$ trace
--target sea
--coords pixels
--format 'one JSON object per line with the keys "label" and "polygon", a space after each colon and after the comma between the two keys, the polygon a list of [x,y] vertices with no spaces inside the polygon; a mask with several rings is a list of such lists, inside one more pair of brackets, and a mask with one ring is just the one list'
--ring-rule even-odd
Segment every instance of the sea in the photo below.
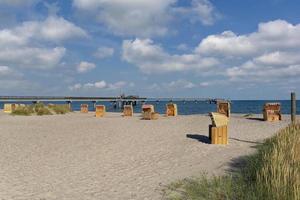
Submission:
{"label": "sea", "polygon": [[[262,114],[263,105],[266,103],[277,102],[281,103],[281,110],[282,114],[290,114],[291,104],[290,100],[231,100],[231,113],[250,114]],[[216,111],[216,104],[203,101],[173,101],[173,103],[176,103],[178,108],[178,114],[182,115],[205,114]],[[165,113],[166,108],[166,104],[171,101],[147,101],[144,103],[154,105],[155,111],[162,114]],[[80,104],[89,104],[89,111],[94,111],[94,104],[91,102],[72,102],[72,107],[73,111],[80,111]],[[121,112],[121,108],[115,108],[113,103],[109,102],[100,102],[96,104],[106,105],[106,112]],[[137,113],[141,112],[141,103],[138,103],[134,108],[134,112]],[[300,114],[300,101],[297,101],[297,114]],[[65,102],[44,102],[45,104],[49,103],[56,104],[62,104]],[[0,102],[0,108],[3,109],[4,102]],[[18,102],[17,103],[28,104],[31,102]],[[5,103],[10,103],[9,101]]]}

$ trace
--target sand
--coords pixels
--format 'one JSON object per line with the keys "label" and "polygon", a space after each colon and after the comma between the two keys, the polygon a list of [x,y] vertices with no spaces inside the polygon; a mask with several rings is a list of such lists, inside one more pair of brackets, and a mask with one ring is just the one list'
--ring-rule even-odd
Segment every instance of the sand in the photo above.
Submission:
{"label": "sand", "polygon": [[179,116],[175,118],[160,117],[158,121],[141,121],[138,115],[131,118],[123,118],[117,113],[107,113],[106,118],[95,118],[92,113],[86,114],[74,113],[57,116],[11,116],[1,112],[0,117],[0,200],[7,200],[95,200],[162,199],[162,189],[171,182],[185,177],[196,176],[204,172],[210,174],[223,174],[230,171],[232,162],[240,157],[255,152],[254,147],[264,139],[271,136],[278,130],[288,124],[289,117],[285,116],[282,122],[267,122],[245,119],[240,115],[233,115],[230,122],[229,133],[229,145],[213,145],[207,144],[208,126],[211,122],[209,116],[201,115]]}

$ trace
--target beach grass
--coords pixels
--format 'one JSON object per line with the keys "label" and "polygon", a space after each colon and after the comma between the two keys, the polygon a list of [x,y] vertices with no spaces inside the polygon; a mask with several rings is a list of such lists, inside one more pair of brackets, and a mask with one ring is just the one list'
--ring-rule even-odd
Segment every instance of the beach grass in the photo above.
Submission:
{"label": "beach grass", "polygon": [[296,200],[300,199],[300,124],[293,124],[280,131],[273,137],[266,140],[263,144],[258,146],[258,151],[254,154],[241,159],[245,161],[240,169],[229,175],[208,177],[206,174],[196,178],[187,178],[170,184],[164,191],[165,198],[169,200],[195,200],[206,199],[210,200],[231,199],[240,199],[253,200],[257,199],[274,200]]}
{"label": "beach grass", "polygon": [[42,103],[35,103],[37,104],[18,106],[13,112],[12,110],[12,115],[22,115],[24,116],[37,115],[41,116],[42,115],[64,114],[71,112],[68,106],[69,105],[56,105],[52,104],[46,105]]}
{"label": "beach grass", "polygon": [[64,104],[59,105],[57,104],[52,104],[47,106],[49,107],[49,108],[55,112],[55,114],[65,114],[71,111],[70,110],[70,109],[68,105]]}
{"label": "beach grass", "polygon": [[12,115],[20,115],[27,116],[31,115],[34,111],[33,111],[32,107],[28,106],[20,106],[18,107],[14,110],[12,111]]}

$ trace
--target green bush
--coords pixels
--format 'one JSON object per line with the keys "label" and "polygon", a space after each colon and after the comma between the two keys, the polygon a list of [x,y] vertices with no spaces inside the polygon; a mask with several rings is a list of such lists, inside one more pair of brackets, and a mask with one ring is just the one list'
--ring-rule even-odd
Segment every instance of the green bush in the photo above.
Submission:
{"label": "green bush", "polygon": [[67,105],[55,105],[51,104],[53,105],[49,105],[47,106],[57,114],[65,114],[69,112],[70,112],[69,106]]}
{"label": "green bush", "polygon": [[12,110],[12,115],[21,115],[28,116],[34,113],[32,109],[28,106],[18,106],[13,112]]}
{"label": "green bush", "polygon": [[58,105],[50,104],[47,106],[42,103],[38,103],[36,104],[29,105],[23,106],[18,106],[12,113],[12,115],[25,115],[25,116],[37,114],[35,115],[44,115],[61,114],[65,114],[71,111],[70,110],[68,106],[69,105]]}
{"label": "green bush", "polygon": [[262,199],[267,200],[300,200],[300,124],[292,125],[282,130],[275,136],[265,141],[264,144],[259,146],[256,154],[243,158],[245,161],[245,165],[236,173],[230,175],[208,178],[205,174],[199,178],[189,178],[170,184],[164,191],[165,198],[171,200],[177,200],[181,199],[188,200],[196,200],[205,199],[209,200],[232,199],[258,200]]}

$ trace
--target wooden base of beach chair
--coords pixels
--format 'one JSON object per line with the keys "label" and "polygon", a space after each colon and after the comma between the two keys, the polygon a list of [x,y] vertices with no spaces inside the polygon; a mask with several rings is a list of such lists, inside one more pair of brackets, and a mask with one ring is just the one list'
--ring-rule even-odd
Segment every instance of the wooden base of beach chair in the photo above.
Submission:
{"label": "wooden base of beach chair", "polygon": [[146,120],[157,120],[159,118],[159,114],[154,112],[144,112],[143,115],[143,119]]}
{"label": "wooden base of beach chair", "polygon": [[81,113],[88,113],[88,104],[81,104]]}
{"label": "wooden base of beach chair", "polygon": [[4,104],[4,113],[11,113],[17,108],[17,104]]}
{"label": "wooden base of beach chair", "polygon": [[272,114],[264,113],[264,121],[274,122],[275,121],[280,121],[281,119],[281,114]]}
{"label": "wooden base of beach chair", "polygon": [[166,106],[166,115],[167,117],[172,116],[177,116],[178,114],[177,105],[172,103],[168,104]]}
{"label": "wooden base of beach chair", "polygon": [[123,116],[126,117],[132,117],[133,115],[133,109],[132,105],[124,105]]}
{"label": "wooden base of beach chair", "polygon": [[96,105],[96,109],[95,114],[96,117],[104,117],[106,111],[106,107],[103,105]]}
{"label": "wooden base of beach chair", "polygon": [[213,125],[209,125],[209,139],[211,140],[211,144],[228,144],[228,127],[227,125],[218,127],[214,127]]}

